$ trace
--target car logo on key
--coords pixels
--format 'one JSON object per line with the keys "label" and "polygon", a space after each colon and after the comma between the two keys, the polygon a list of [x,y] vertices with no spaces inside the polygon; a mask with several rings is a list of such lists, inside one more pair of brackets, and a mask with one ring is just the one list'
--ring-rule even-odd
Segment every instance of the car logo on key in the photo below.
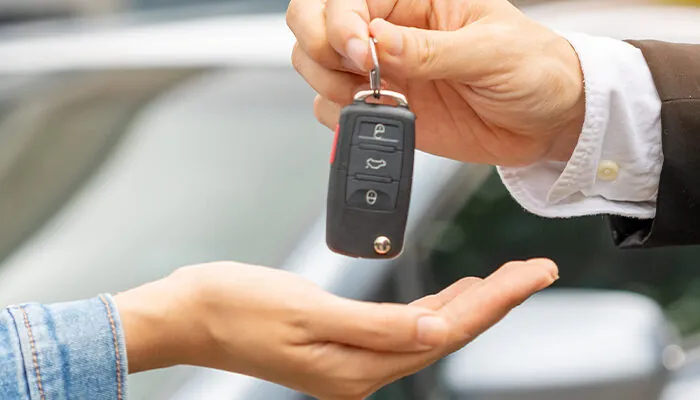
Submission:
{"label": "car logo on key", "polygon": [[384,159],[376,160],[372,158],[368,158],[366,161],[366,169],[378,170],[387,166],[387,162]]}

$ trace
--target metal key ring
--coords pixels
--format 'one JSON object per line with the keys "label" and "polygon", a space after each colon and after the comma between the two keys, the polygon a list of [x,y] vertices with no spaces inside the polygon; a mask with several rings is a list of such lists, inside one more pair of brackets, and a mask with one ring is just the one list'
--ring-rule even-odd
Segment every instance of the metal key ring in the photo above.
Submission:
{"label": "metal key ring", "polygon": [[408,103],[407,99],[403,94],[393,91],[386,90],[382,91],[381,88],[381,80],[380,67],[376,47],[377,40],[371,37],[369,38],[370,50],[373,63],[373,69],[369,72],[370,86],[370,90],[359,91],[354,97],[354,101],[365,101],[370,95],[377,99],[381,99],[382,96],[393,98],[399,105],[399,106],[408,107]]}
{"label": "metal key ring", "polygon": [[376,98],[380,98],[383,96],[389,97],[393,99],[397,102],[399,106],[406,107],[408,108],[408,102],[406,97],[402,94],[394,91],[386,90],[381,91],[380,95],[381,96],[377,97],[375,90],[363,90],[356,93],[354,97],[354,101],[365,101],[368,97],[373,96]]}
{"label": "metal key ring", "polygon": [[370,51],[373,63],[373,68],[369,74],[370,83],[370,87],[373,92],[373,96],[378,99],[381,97],[381,80],[380,67],[376,47],[376,39],[370,37],[369,40],[370,47]]}

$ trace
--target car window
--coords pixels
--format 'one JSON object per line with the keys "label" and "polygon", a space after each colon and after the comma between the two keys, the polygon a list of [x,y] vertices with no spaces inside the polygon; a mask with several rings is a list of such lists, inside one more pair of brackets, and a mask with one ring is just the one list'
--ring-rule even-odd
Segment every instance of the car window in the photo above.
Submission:
{"label": "car window", "polygon": [[0,261],[4,260],[24,239],[30,235],[66,201],[76,189],[101,163],[126,130],[125,126],[146,103],[184,80],[196,72],[191,70],[154,71],[104,71],[100,73],[70,73],[36,76],[26,75],[10,84],[0,86],[0,222]]}
{"label": "car window", "polygon": [[700,248],[692,247],[643,250],[620,250],[614,246],[604,217],[597,216],[569,219],[546,219],[531,214],[523,210],[511,197],[495,172],[453,220],[442,223],[441,233],[432,250],[431,269],[440,286],[445,286],[466,275],[486,276],[495,268],[508,261],[548,256],[559,264],[562,279],[555,285],[562,287],[591,288],[626,290],[650,296],[663,306],[667,314],[686,337],[700,332],[700,269],[697,261],[700,257]]}

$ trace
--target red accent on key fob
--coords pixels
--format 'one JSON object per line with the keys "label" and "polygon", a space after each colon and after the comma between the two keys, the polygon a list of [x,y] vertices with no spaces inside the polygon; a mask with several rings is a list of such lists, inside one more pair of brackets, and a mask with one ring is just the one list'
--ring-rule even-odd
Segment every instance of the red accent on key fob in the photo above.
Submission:
{"label": "red accent on key fob", "polygon": [[331,166],[334,162],[336,154],[336,151],[339,134],[340,126],[338,125],[340,124],[336,125],[335,133],[332,147],[330,159]]}

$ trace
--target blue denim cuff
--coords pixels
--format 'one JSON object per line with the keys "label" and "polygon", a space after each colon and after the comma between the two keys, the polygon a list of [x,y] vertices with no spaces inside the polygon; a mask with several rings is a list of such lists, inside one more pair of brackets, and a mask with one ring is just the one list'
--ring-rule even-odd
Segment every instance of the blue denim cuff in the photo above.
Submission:
{"label": "blue denim cuff", "polygon": [[[9,341],[10,347],[0,343],[0,348],[14,349],[18,373],[27,384],[17,386],[18,397],[40,400],[68,399],[123,400],[127,398],[126,382],[128,371],[125,342],[122,326],[112,296],[105,294],[93,299],[47,305],[33,303],[7,307],[6,312],[14,325],[4,329],[13,330],[5,339]],[[0,394],[4,394],[1,384]]]}

